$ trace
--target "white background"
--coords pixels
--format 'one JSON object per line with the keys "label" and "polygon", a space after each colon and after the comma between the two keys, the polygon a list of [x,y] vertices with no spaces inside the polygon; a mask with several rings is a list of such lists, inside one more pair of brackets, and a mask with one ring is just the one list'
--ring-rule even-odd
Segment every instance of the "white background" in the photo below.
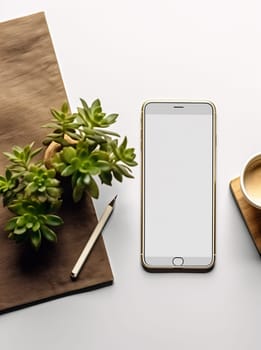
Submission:
{"label": "white background", "polygon": [[140,179],[139,168],[135,169],[135,180],[103,189],[101,197],[95,204],[99,215],[115,193],[119,194],[118,205],[104,235],[115,279],[113,286],[87,293],[68,297],[0,316],[0,329],[1,349],[39,349],[128,349],[231,350],[260,349],[261,261],[229,192],[229,181],[238,175],[247,158],[261,149],[261,114],[260,107],[261,85],[261,26],[259,1],[160,0],[58,1],[53,0],[23,1],[1,0],[0,5],[0,21],[44,10],[46,14],[70,102],[74,108],[81,96],[91,101],[99,96],[106,111],[121,113],[116,129],[129,137],[129,142],[139,150],[140,107],[143,101],[150,98],[203,99],[213,100],[217,107],[218,116],[217,185],[217,263],[215,269],[207,274],[149,274],[142,270],[139,257],[140,243]]}

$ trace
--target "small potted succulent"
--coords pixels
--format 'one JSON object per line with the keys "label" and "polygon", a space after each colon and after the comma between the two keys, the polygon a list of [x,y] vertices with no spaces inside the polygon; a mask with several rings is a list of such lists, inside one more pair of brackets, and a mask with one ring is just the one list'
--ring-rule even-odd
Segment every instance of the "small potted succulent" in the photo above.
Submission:
{"label": "small potted succulent", "polygon": [[124,177],[132,178],[133,176],[130,168],[136,165],[134,148],[127,148],[127,137],[120,143],[118,134],[106,128],[117,121],[118,114],[107,115],[103,112],[99,99],[95,100],[90,106],[81,98],[81,107],[77,107],[77,112],[71,113],[67,103],[62,104],[61,110],[52,109],[51,113],[53,117],[52,122],[44,126],[53,130],[42,142],[47,146],[43,159],[34,161],[34,157],[41,152],[42,148],[34,149],[33,143],[24,147],[14,146],[11,153],[5,152],[4,155],[10,160],[4,176],[0,176],[0,193],[3,198],[3,204],[15,215],[6,223],[5,230],[9,232],[8,237],[18,242],[30,242],[33,247],[38,250],[43,239],[53,242],[57,242],[57,236],[54,230],[64,222],[57,212],[62,204],[64,192],[68,190],[66,184],[70,183],[69,187],[74,202],[79,202],[86,192],[93,198],[99,198],[99,188],[97,184],[98,178],[102,184],[111,185],[113,178],[121,182]]}

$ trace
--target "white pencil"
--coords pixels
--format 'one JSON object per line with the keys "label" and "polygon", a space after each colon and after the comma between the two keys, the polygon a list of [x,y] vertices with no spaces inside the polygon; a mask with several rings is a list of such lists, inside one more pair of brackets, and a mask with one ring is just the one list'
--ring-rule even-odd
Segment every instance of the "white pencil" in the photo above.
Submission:
{"label": "white pencil", "polygon": [[113,200],[108,204],[103,213],[95,228],[86,244],[73,268],[71,273],[71,277],[72,279],[76,279],[85,262],[93,248],[95,243],[102,232],[103,229],[113,211],[115,202],[117,197],[116,195]]}

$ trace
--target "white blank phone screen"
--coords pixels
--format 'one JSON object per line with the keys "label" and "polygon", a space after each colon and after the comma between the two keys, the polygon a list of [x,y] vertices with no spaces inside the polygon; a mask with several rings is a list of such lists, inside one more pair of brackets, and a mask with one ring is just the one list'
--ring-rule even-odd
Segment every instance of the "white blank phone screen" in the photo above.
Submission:
{"label": "white blank phone screen", "polygon": [[164,110],[160,112],[161,106],[155,106],[146,105],[144,128],[144,199],[145,215],[144,219],[145,239],[145,260],[162,261],[163,265],[170,263],[174,257],[182,257],[185,264],[204,264],[211,260],[212,252],[213,175],[213,122],[212,109],[209,104],[190,104],[184,108],[173,108],[173,104],[169,104],[169,109],[164,103]]}

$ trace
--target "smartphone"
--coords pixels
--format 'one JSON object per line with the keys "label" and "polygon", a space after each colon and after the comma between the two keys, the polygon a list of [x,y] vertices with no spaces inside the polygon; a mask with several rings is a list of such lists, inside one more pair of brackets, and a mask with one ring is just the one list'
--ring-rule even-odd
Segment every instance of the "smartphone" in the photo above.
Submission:
{"label": "smartphone", "polygon": [[149,271],[193,271],[197,272],[209,271],[215,264],[215,197],[216,121],[216,110],[213,102],[203,101],[186,102],[182,101],[147,101],[142,105],[141,133],[142,168],[141,211],[141,259],[143,267]]}

